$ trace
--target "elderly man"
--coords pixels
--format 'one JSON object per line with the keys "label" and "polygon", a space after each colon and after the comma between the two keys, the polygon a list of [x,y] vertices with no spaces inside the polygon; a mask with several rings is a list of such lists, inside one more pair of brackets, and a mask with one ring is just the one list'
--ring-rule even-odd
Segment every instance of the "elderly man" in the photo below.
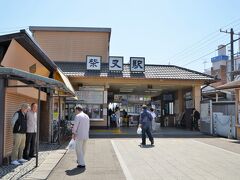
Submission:
{"label": "elderly man", "polygon": [[26,141],[24,150],[23,155],[24,159],[28,159],[36,156],[34,155],[35,149],[36,138],[37,126],[37,105],[36,103],[32,103],[31,106],[31,110],[27,112],[27,126]]}
{"label": "elderly man", "polygon": [[88,115],[83,112],[83,108],[81,105],[77,105],[75,108],[75,112],[76,114],[74,122],[74,126],[72,131],[73,135],[72,137],[76,142],[76,149],[77,161],[78,165],[77,167],[81,168],[85,168],[85,164],[84,157],[86,149],[86,143],[89,138],[89,130],[90,124]]}
{"label": "elderly man", "polygon": [[152,135],[151,132],[151,125],[153,118],[149,111],[148,113],[147,107],[148,106],[144,105],[142,107],[143,110],[140,115],[140,119],[138,120],[140,120],[139,127],[143,128],[142,129],[142,141],[141,145],[143,146],[146,145],[146,134],[147,134],[149,139],[151,143],[152,146],[154,144],[154,140]]}
{"label": "elderly man", "polygon": [[24,103],[21,105],[21,109],[16,112],[15,113],[12,119],[11,124],[12,122],[13,132],[14,144],[12,152],[12,158],[11,156],[12,161],[11,164],[15,165],[19,165],[27,161],[26,159],[23,159],[23,150],[25,146],[26,135],[27,127],[27,123],[26,114],[30,107],[29,108],[29,104]]}

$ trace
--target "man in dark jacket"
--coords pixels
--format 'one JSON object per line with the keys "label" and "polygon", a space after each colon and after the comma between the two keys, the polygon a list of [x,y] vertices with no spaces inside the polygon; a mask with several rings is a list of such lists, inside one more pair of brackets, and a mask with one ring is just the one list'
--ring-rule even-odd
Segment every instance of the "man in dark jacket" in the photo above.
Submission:
{"label": "man in dark jacket", "polygon": [[198,125],[200,117],[200,113],[194,108],[191,110],[193,111],[192,114],[192,128],[194,128],[194,130],[199,130]]}
{"label": "man in dark jacket", "polygon": [[11,124],[12,122],[13,132],[14,144],[12,152],[12,155],[11,160],[12,158],[11,164],[15,165],[19,165],[22,163],[26,162],[28,160],[23,159],[23,152],[25,145],[26,135],[27,127],[27,123],[26,114],[30,107],[29,104],[24,103],[24,104],[21,105],[21,109],[15,113],[12,119]]}
{"label": "man in dark jacket", "polygon": [[146,134],[147,134],[149,139],[151,143],[152,146],[154,144],[154,140],[152,135],[151,132],[151,124],[153,119],[151,114],[147,111],[147,107],[148,106],[144,105],[142,106],[143,110],[140,115],[139,126],[140,127],[142,128],[142,141],[141,145],[146,145]]}

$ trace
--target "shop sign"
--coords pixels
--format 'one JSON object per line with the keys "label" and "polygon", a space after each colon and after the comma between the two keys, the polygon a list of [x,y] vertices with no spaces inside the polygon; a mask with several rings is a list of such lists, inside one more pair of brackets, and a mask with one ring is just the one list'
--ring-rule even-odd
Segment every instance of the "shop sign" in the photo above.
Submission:
{"label": "shop sign", "polygon": [[104,92],[102,91],[86,91],[82,90],[84,91],[75,91],[76,95],[77,96],[79,101],[80,101],[84,104],[103,104]]}
{"label": "shop sign", "polygon": [[145,70],[145,58],[143,57],[130,57],[130,68],[131,72],[144,72]]}
{"label": "shop sign", "polygon": [[109,70],[112,71],[123,71],[123,57],[115,56],[110,56],[109,59]]}
{"label": "shop sign", "polygon": [[163,94],[163,101],[174,101],[173,94]]}
{"label": "shop sign", "polygon": [[185,96],[185,100],[191,100],[192,98],[192,92],[189,92],[185,93],[184,98]]}
{"label": "shop sign", "polygon": [[87,70],[101,70],[101,56],[87,56],[86,62],[87,66]]}

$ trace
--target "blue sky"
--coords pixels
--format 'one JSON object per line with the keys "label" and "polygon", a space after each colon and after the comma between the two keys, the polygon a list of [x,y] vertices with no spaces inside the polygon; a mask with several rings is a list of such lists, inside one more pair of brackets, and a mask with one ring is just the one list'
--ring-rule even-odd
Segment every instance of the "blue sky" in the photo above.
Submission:
{"label": "blue sky", "polygon": [[[125,63],[129,61],[129,57],[136,56],[145,57],[148,64],[172,64],[188,68],[199,71],[203,71],[204,67],[203,61],[207,61],[205,68],[211,67],[210,58],[218,54],[215,52],[207,56],[203,56],[217,49],[217,44],[224,44],[228,43],[230,38],[228,34],[220,33],[219,30],[222,26],[226,29],[233,27],[235,32],[240,32],[240,15],[239,13],[240,1],[236,0],[133,0],[56,0],[41,0],[37,1],[29,0],[16,1],[10,0],[2,0],[0,13],[1,17],[0,30],[0,34],[4,34],[30,26],[59,26],[94,27],[108,27],[112,28],[110,51],[110,55],[124,56]],[[236,48],[239,45],[235,43]]]}

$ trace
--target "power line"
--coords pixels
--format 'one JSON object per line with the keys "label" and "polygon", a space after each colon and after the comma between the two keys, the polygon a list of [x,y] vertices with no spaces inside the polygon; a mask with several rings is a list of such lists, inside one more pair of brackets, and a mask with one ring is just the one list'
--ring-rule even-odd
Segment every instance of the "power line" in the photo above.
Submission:
{"label": "power line", "polygon": [[[203,58],[221,49],[226,47],[227,46],[231,44],[231,43],[232,42],[228,43],[219,48],[204,55],[191,61],[184,65],[182,66],[186,66],[190,64]],[[240,38],[238,38],[232,41],[235,42],[239,40],[240,40]]]}
{"label": "power line", "polygon": [[[172,61],[173,58],[181,54],[182,54],[188,50],[191,49],[197,45],[201,42],[203,42],[201,43],[202,45],[204,41],[205,42],[207,42],[212,39],[213,39],[213,37],[211,38],[210,39],[207,37],[210,37],[217,33],[218,31],[219,30],[215,31],[202,38],[202,39],[193,44],[189,46],[183,50],[177,53],[170,58],[169,57],[169,61]],[[240,18],[237,19],[226,25],[220,28],[224,28],[229,26],[235,23],[240,21]],[[215,37],[219,36],[219,34],[218,34],[214,36]],[[208,40],[204,40],[207,38],[208,38]],[[239,25],[240,23],[236,24]]]}
{"label": "power line", "polygon": [[200,53],[204,50],[207,49],[209,49],[209,45],[213,44],[213,42],[215,46],[216,43],[214,42],[217,42],[222,39],[226,37],[221,37],[219,38],[214,40],[209,42],[210,43],[204,44],[200,44],[202,45],[198,47],[198,48],[188,52],[187,53],[182,55],[178,57],[178,60],[181,60],[187,57],[189,58],[193,56],[197,53],[199,54]]}

